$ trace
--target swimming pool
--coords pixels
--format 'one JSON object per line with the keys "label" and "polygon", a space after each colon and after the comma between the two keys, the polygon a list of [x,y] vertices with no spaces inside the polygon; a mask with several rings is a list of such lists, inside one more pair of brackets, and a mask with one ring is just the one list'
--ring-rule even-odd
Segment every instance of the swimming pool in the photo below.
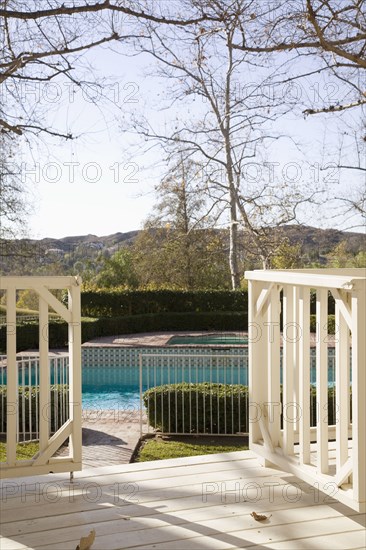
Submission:
{"label": "swimming pool", "polygon": [[208,335],[196,335],[178,336],[174,336],[168,340],[167,345],[233,345],[248,345],[248,337],[246,337],[234,334],[210,334]]}
{"label": "swimming pool", "polygon": [[247,385],[248,360],[247,355],[232,349],[197,349],[188,347],[176,349],[150,347],[133,350],[124,348],[95,350],[95,355],[89,350],[83,358],[82,380],[83,400],[83,408],[99,408],[104,409],[113,408],[113,404],[118,403],[117,408],[139,407],[140,391],[140,367],[142,376],[142,387],[143,391],[153,386],[186,382],[199,383],[203,382],[241,384]]}
{"label": "swimming pool", "polygon": [[[139,407],[139,365],[143,357],[143,390],[156,385],[186,381],[197,382],[205,381],[248,385],[248,347],[242,347],[224,348],[180,346],[176,348],[171,347],[127,348],[83,348],[83,408],[118,408]],[[329,386],[333,386],[335,381],[335,348],[328,348],[328,380]],[[311,348],[310,352],[311,368],[311,383],[316,384],[315,348]]]}
{"label": "swimming pool", "polygon": [[[244,346],[215,348],[211,346],[193,347],[186,346],[143,347],[91,346],[82,348],[82,405],[84,409],[102,410],[111,409],[139,409],[140,391],[140,363],[142,357],[143,376],[142,381],[143,391],[149,387],[168,383],[191,382],[204,382],[238,384],[248,385],[248,348]],[[24,372],[19,373],[19,385],[37,385],[38,375],[34,360],[33,365]],[[57,362],[51,369],[51,384],[68,384],[67,369],[60,367]],[[328,384],[333,387],[335,379],[335,348],[328,348]],[[315,354],[315,348],[310,349],[311,368],[311,383],[316,384]],[[6,372],[2,368],[0,384],[6,384]]]}

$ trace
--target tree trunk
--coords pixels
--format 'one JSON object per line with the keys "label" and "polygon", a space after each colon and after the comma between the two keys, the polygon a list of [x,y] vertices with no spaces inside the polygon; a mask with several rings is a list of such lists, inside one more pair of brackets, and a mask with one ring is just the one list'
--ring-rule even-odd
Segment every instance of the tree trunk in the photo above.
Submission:
{"label": "tree trunk", "polygon": [[235,200],[234,196],[230,198],[231,203],[230,214],[230,239],[229,262],[230,268],[232,289],[235,290],[240,288],[240,277],[238,265],[238,232],[237,213]]}

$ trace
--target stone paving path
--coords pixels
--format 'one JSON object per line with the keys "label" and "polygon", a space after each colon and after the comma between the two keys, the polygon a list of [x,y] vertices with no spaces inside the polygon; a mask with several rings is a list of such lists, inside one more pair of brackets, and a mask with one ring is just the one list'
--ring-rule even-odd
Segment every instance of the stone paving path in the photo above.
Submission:
{"label": "stone paving path", "polygon": [[[84,411],[83,412],[82,432],[83,458],[83,468],[93,468],[95,467],[129,463],[140,436],[140,422],[139,413],[133,411],[130,413],[124,412],[122,418],[121,411]],[[68,455],[68,449],[64,447],[58,456]]]}

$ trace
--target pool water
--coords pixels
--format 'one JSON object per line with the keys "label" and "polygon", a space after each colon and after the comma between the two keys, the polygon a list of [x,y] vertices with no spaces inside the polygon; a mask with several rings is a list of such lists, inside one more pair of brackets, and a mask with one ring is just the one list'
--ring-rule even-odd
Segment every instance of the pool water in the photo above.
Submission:
{"label": "pool water", "polygon": [[200,335],[194,336],[190,335],[186,336],[174,336],[168,340],[167,345],[183,345],[187,344],[206,345],[248,345],[248,338],[237,335],[219,335],[213,334],[211,335]]}
{"label": "pool water", "polygon": [[[89,410],[138,410],[140,406],[140,391],[139,386],[119,386],[114,384],[112,385],[106,385],[97,387],[93,386],[83,385],[82,390],[82,408]],[[148,388],[143,388],[144,390]]]}
{"label": "pool water", "polygon": [[[138,410],[140,399],[139,360],[142,356],[142,377],[143,391],[149,387],[184,382],[198,383],[204,382],[248,385],[248,350],[247,346],[232,348],[216,348],[208,346],[195,347],[157,348],[149,352],[144,348],[95,348],[83,353],[82,384],[82,409],[103,410]],[[228,338],[235,338],[235,343],[239,342],[239,337],[233,334],[212,334],[203,336],[176,336],[169,341],[187,343],[186,338],[194,339],[195,343],[206,341],[208,339],[228,343],[233,341]],[[39,385],[39,372],[33,361],[30,366],[19,372],[19,385]],[[50,373],[51,384],[68,384],[67,368],[52,367]],[[328,348],[328,385],[334,387],[335,377],[335,361],[334,348]],[[311,385],[316,383],[315,350],[313,347],[310,354],[311,365],[310,372]],[[6,369],[0,369],[0,385],[6,384]]]}
{"label": "pool water", "polygon": [[[118,373],[122,379],[123,367],[108,367],[108,375],[110,378],[110,382],[106,384],[106,376],[103,376],[104,382],[102,385],[98,384],[85,384],[84,380],[88,377],[86,368],[83,372],[82,397],[82,408],[93,410],[124,410],[131,409],[135,410],[139,409],[140,403],[140,389],[138,379],[139,367],[135,368],[136,376],[136,383],[131,385],[121,384],[116,383],[112,381],[118,379]],[[179,383],[183,381],[196,383],[207,381],[214,383],[241,384],[248,385],[248,372],[247,368],[237,368],[227,373],[224,368],[212,369],[205,367],[198,369],[192,368],[190,372],[185,367],[184,369],[176,367],[172,369],[175,374],[168,374],[168,368],[156,373],[151,372],[148,376],[143,376],[143,392],[150,387],[170,383]],[[335,371],[334,367],[328,367],[328,383],[330,387],[335,386]],[[310,381],[313,386],[316,382],[316,368],[312,367],[310,373]],[[100,367],[100,371],[104,371],[105,375],[105,367]],[[282,381],[282,371],[281,373],[281,383]]]}

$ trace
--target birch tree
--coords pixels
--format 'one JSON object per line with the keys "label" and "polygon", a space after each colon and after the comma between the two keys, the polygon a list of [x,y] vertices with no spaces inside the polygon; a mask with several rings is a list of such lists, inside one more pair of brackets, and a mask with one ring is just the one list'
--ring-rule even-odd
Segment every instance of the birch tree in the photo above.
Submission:
{"label": "birch tree", "polygon": [[[339,215],[346,220],[347,229],[363,226],[365,222],[365,182],[363,174],[365,170],[366,136],[365,127],[366,83],[366,5],[365,0],[298,0],[284,3],[279,0],[265,0],[251,3],[252,15],[241,19],[243,31],[234,48],[246,53],[254,53],[284,59],[288,68],[288,73],[282,83],[305,83],[312,78],[313,102],[309,96],[303,110],[304,116],[338,115],[339,125],[339,154],[334,153],[335,162],[340,174],[344,178],[346,189],[342,194],[336,193],[334,207],[336,211],[334,216],[339,222]],[[316,80],[320,74],[325,81],[323,95],[319,91],[319,84]]]}
{"label": "birch tree", "polygon": [[[16,144],[6,135],[0,133],[0,239],[9,238],[14,237],[15,234],[20,234],[24,233],[25,227],[25,221],[24,214],[28,209],[26,202],[26,190],[17,166],[16,159]],[[3,248],[0,252],[4,253]]]}
{"label": "birch tree", "polygon": [[[169,25],[186,25],[197,24],[206,19],[204,8],[192,7],[191,14],[182,13],[179,4],[164,2],[108,0],[76,0],[71,2],[27,0],[0,0],[0,38],[2,47],[0,57],[0,132],[3,137],[0,142],[1,156],[10,158],[13,149],[25,143],[33,145],[35,137],[46,145],[52,139],[62,143],[77,137],[73,124],[56,122],[47,115],[52,109],[55,114],[59,109],[59,96],[67,97],[71,103],[75,92],[82,90],[92,103],[94,94],[107,102],[109,97],[107,75],[97,78],[84,55],[88,51],[117,44],[123,49],[125,40],[139,34],[139,21],[144,20]],[[19,180],[12,179],[12,190],[9,185],[10,175],[2,170],[1,191],[1,210],[3,234],[15,212],[24,220],[25,212]],[[12,223],[12,230],[20,225]]]}
{"label": "birch tree", "polygon": [[[213,0],[205,4],[210,20],[185,28],[163,28],[159,25],[147,23],[144,36],[132,42],[134,50],[150,55],[157,62],[151,73],[167,80],[168,89],[167,100],[163,108],[173,114],[174,121],[170,128],[167,123],[159,128],[155,127],[147,119],[135,118],[134,125],[136,132],[148,140],[160,144],[165,152],[178,145],[183,157],[194,159],[204,167],[202,176],[207,194],[214,203],[221,204],[229,214],[230,252],[229,257],[232,288],[238,288],[240,284],[239,251],[240,230],[245,231],[254,242],[265,268],[275,234],[271,228],[296,220],[298,205],[314,198],[314,191],[302,192],[297,186],[271,176],[271,166],[266,167],[269,177],[259,176],[249,177],[250,169],[266,162],[266,149],[272,141],[281,137],[273,131],[272,124],[277,117],[290,109],[291,105],[280,96],[273,95],[268,91],[274,75],[280,76],[279,70],[271,67],[266,57],[240,51],[234,47],[243,31],[242,20],[248,13],[248,1],[238,0],[228,5],[225,1]],[[186,3],[188,9],[196,3],[192,0]]]}
{"label": "birch tree", "polygon": [[[233,47],[243,52],[270,55],[292,54],[288,57],[289,76],[288,81],[322,73],[337,78],[347,91],[343,99],[339,94],[333,101],[318,108],[310,105],[304,111],[305,115],[340,112],[359,107],[366,104],[365,72],[366,66],[366,13],[364,0],[297,0],[284,3],[280,0],[255,0],[251,5],[251,14],[241,17],[242,34]],[[302,71],[301,58],[310,58],[315,62],[311,71]]]}

